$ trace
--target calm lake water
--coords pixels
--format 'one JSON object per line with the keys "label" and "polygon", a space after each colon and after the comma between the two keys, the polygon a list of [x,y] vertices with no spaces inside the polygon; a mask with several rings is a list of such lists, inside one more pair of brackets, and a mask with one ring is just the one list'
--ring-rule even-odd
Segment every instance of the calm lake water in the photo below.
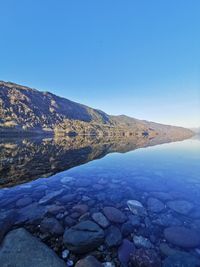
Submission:
{"label": "calm lake water", "polygon": [[[145,251],[152,251],[146,256],[153,257],[154,264],[145,266],[161,266],[199,266],[200,258],[200,139],[197,137],[187,140],[168,143],[167,139],[156,139],[150,140],[144,137],[143,139],[115,140],[102,140],[78,138],[60,139],[30,139],[5,139],[0,141],[0,216],[1,222],[0,237],[13,228],[24,227],[54,249],[60,257],[66,248],[70,250],[70,255],[65,259],[69,267],[71,260],[75,262],[84,255],[93,253],[102,262],[112,262],[117,266],[127,266],[121,261],[118,250],[123,238],[134,243],[134,253],[143,260]],[[104,241],[96,248],[79,253],[82,248],[73,248],[77,245],[67,245],[68,240],[63,240],[63,231],[84,220],[98,223],[104,230],[105,234]],[[135,256],[131,266],[141,266],[133,264],[139,259]],[[93,215],[100,212],[101,218],[96,219]],[[173,265],[172,262],[178,262],[180,265]],[[118,213],[111,208],[117,208]],[[101,221],[103,217],[105,226]],[[154,252],[157,258],[156,263]]]}

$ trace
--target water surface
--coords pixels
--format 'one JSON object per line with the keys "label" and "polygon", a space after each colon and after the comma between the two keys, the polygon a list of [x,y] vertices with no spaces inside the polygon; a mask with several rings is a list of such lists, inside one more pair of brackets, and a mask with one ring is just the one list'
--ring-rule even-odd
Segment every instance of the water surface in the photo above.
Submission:
{"label": "water surface", "polygon": [[[163,249],[163,243],[176,252],[181,251],[186,252],[198,259],[200,246],[198,245],[187,246],[167,240],[164,234],[165,229],[173,226],[184,227],[193,231],[200,232],[200,140],[196,138],[182,141],[170,142],[164,138],[150,139],[144,137],[143,139],[121,140],[73,139],[42,139],[2,140],[0,148],[1,153],[0,174],[1,185],[0,196],[0,207],[2,220],[6,220],[10,211],[12,218],[11,229],[21,226],[26,228],[39,237],[56,251],[60,256],[64,248],[61,238],[51,233],[41,232],[40,225],[42,220],[46,217],[56,218],[64,228],[71,228],[67,223],[70,217],[75,225],[81,220],[92,220],[92,213],[103,212],[104,207],[114,207],[122,211],[130,224],[132,214],[127,205],[127,200],[137,200],[143,205],[146,212],[146,216],[136,216],[139,222],[129,233],[123,223],[109,223],[118,227],[123,237],[132,241],[134,235],[146,238],[151,244],[150,248],[154,250],[162,262],[168,255]],[[98,258],[102,261],[108,260],[115,262],[116,266],[121,266],[117,257],[117,244],[113,249],[103,243]],[[85,212],[78,212],[73,208],[78,204],[85,205]],[[81,257],[75,253],[71,253],[71,258],[74,262]]]}

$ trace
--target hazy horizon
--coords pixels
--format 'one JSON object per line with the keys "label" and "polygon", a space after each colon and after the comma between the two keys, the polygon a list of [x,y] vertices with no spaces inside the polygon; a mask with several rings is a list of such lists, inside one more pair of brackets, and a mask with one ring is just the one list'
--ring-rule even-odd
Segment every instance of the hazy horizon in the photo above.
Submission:
{"label": "hazy horizon", "polygon": [[147,120],[165,124],[176,125],[191,128],[200,126],[200,36],[199,32],[200,24],[199,14],[200,6],[200,1],[184,1],[178,0],[175,5],[173,1],[161,2],[157,0],[140,2],[132,1],[123,2],[109,1],[94,2],[90,0],[73,2],[63,1],[39,1],[9,0],[1,4],[0,26],[3,38],[0,44],[1,63],[0,68],[0,80],[9,81],[35,88],[41,91],[49,91],[59,96],[102,110],[108,114],[117,115],[123,114],[134,118]]}

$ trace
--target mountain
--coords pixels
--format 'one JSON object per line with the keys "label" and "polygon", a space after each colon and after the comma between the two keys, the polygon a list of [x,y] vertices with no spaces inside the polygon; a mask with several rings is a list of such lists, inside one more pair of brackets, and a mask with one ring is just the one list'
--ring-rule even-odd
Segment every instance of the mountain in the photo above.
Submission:
{"label": "mountain", "polygon": [[85,135],[110,136],[130,136],[134,135],[145,136],[168,135],[182,138],[186,138],[193,135],[192,131],[181,127],[177,127],[140,120],[123,115],[117,116],[111,116],[102,111],[95,109],[89,107],[69,100],[55,95],[49,92],[41,92],[35,89],[34,89],[9,82],[0,81],[0,131],[1,135],[16,134],[24,134],[49,133],[57,135],[63,135],[70,134],[74,135],[81,134]]}
{"label": "mountain", "polygon": [[197,128],[191,128],[192,131],[197,134],[200,134],[200,127],[195,127]]}

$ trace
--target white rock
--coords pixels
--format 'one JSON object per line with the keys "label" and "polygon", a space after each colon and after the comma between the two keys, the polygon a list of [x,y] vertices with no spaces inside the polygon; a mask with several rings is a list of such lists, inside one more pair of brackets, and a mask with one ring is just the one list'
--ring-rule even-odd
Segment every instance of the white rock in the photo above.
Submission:
{"label": "white rock", "polygon": [[112,262],[105,262],[101,264],[103,265],[101,266],[106,267],[115,267],[115,264]]}
{"label": "white rock", "polygon": [[146,215],[146,211],[141,202],[140,202],[136,200],[129,200],[128,199],[127,204],[131,212],[136,215]]}
{"label": "white rock", "polygon": [[40,199],[39,204],[46,204],[47,203],[59,195],[63,193],[64,190],[62,189],[57,191],[56,191],[48,194],[44,196],[44,197]]}
{"label": "white rock", "polygon": [[68,251],[67,249],[63,251],[62,254],[62,258],[64,259],[68,258],[70,251],[69,253],[69,249]]}
{"label": "white rock", "polygon": [[134,243],[137,248],[144,248],[149,249],[154,247],[153,245],[150,241],[150,240],[142,236],[137,236],[136,234],[133,238]]}
{"label": "white rock", "polygon": [[65,176],[67,177],[63,177],[61,180],[61,182],[65,184],[66,183],[73,181],[75,179],[73,177]]}

